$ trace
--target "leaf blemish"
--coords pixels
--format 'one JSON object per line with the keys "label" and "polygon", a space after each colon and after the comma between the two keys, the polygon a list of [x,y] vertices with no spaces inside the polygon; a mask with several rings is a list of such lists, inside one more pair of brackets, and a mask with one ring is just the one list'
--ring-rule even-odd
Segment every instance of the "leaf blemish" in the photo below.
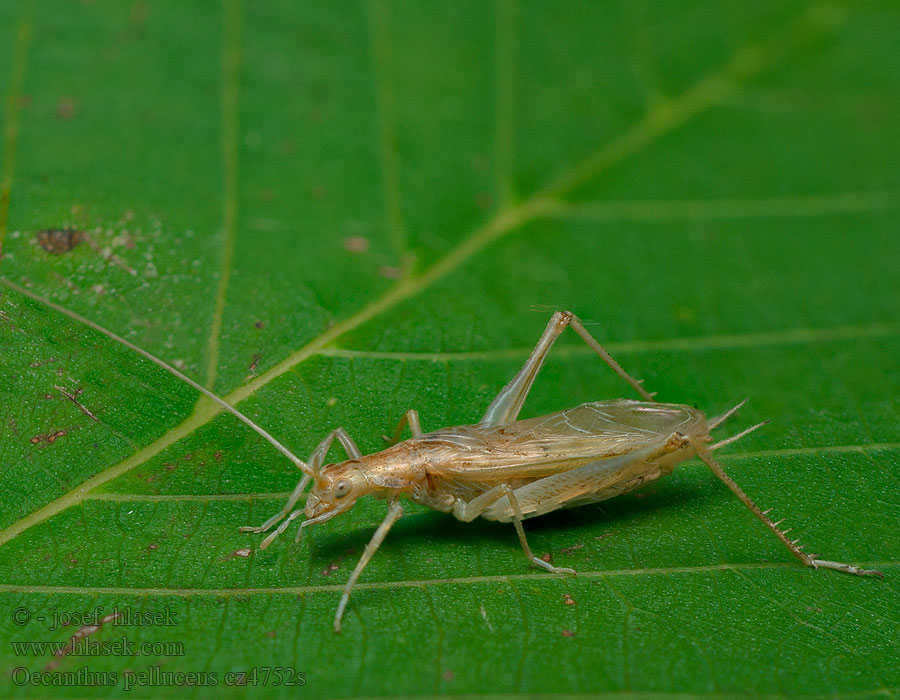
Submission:
{"label": "leaf blemish", "polygon": [[63,228],[61,229],[46,229],[39,231],[36,235],[37,244],[47,252],[52,254],[59,255],[69,252],[77,246],[84,238],[84,232],[69,228]]}
{"label": "leaf blemish", "polygon": [[72,392],[71,393],[67,391],[62,387],[54,385],[54,388],[67,398],[73,402],[81,411],[95,422],[99,423],[100,422],[98,418],[77,399],[84,391],[82,387],[79,387]]}
{"label": "leaf blemish", "polygon": [[479,609],[481,616],[489,630],[493,633],[494,629],[488,618],[486,610],[483,604],[481,604]]}
{"label": "leaf blemish", "polygon": [[59,430],[53,433],[41,434],[34,435],[30,440],[30,444],[38,444],[42,442],[52,443],[61,437],[67,434],[67,430]]}
{"label": "leaf blemish", "polygon": [[64,96],[58,101],[56,109],[56,115],[61,119],[65,121],[71,121],[78,113],[78,106],[75,100],[70,97]]}
{"label": "leaf blemish", "polygon": [[233,551],[225,557],[222,561],[226,561],[231,560],[238,557],[242,558],[246,558],[250,556],[252,552],[252,548],[242,548]]}
{"label": "leaf blemish", "polygon": [[62,658],[75,650],[78,641],[98,631],[102,625],[115,621],[121,616],[121,613],[117,612],[105,616],[99,620],[98,624],[90,625],[86,625],[80,628],[74,633],[65,647],[55,653],[57,658],[48,663],[45,667],[44,671],[49,671],[55,669],[59,664]]}
{"label": "leaf blemish", "polygon": [[361,253],[367,251],[370,245],[370,241],[366,238],[362,236],[349,236],[344,241],[344,246],[349,252]]}

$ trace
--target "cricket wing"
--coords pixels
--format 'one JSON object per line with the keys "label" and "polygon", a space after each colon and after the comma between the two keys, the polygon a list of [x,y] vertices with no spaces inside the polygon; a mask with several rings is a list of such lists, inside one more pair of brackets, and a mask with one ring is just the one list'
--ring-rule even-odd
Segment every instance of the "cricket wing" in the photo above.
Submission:
{"label": "cricket wing", "polygon": [[457,480],[494,481],[541,477],[571,470],[590,463],[625,455],[644,449],[654,450],[662,446],[673,432],[694,433],[705,428],[705,415],[691,407],[675,404],[662,404],[621,399],[612,401],[590,403],[553,414],[484,429],[476,426],[462,426],[437,431],[421,436],[416,442],[428,442],[432,454],[431,471],[440,476]]}

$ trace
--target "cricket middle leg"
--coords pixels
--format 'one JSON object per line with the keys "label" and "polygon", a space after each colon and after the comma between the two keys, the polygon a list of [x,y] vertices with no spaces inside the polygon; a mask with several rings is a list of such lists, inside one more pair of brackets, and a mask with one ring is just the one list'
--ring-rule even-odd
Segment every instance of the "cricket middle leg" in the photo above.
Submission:
{"label": "cricket middle leg", "polygon": [[500,484],[468,502],[457,500],[452,511],[455,517],[464,522],[470,522],[480,515],[489,507],[505,496],[509,499],[512,510],[512,521],[516,529],[521,545],[526,556],[532,563],[554,573],[576,574],[575,570],[567,567],[556,567],[534,555],[527,541],[522,523],[523,515],[514,491],[508,484]]}
{"label": "cricket middle leg", "polygon": [[654,401],[653,396],[642,387],[640,382],[629,375],[593,337],[584,327],[578,318],[570,311],[554,312],[540,339],[522,368],[492,401],[481,420],[478,426],[487,427],[506,424],[516,419],[548,353],[556,340],[567,327],[571,327],[601,358],[613,371],[621,377],[647,401]]}

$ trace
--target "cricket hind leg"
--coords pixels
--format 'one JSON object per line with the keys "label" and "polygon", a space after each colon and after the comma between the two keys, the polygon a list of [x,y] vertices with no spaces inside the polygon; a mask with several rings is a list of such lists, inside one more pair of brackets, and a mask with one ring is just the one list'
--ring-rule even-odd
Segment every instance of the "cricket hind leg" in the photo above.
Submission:
{"label": "cricket hind leg", "polygon": [[[275,514],[262,524],[258,526],[243,526],[239,528],[239,532],[249,532],[260,534],[267,531],[284,518],[288,517],[281,527],[263,541],[261,548],[265,548],[303,511],[294,511],[295,506],[312,479],[311,474],[304,474],[280,511]],[[309,463],[312,473],[317,473],[322,466],[328,451],[336,437],[351,458],[356,459],[362,456],[357,445],[343,428],[337,428],[330,433],[317,447],[310,456]]]}
{"label": "cricket hind leg", "polygon": [[403,508],[398,500],[392,500],[389,505],[387,515],[377,529],[356,565],[344,587],[334,620],[334,629],[335,633],[340,633],[341,620],[345,609],[349,601],[351,591],[362,572],[385,538],[393,524],[403,515]]}
{"label": "cricket hind leg", "polygon": [[576,574],[575,570],[567,567],[556,567],[534,555],[527,541],[522,523],[523,515],[514,489],[506,484],[501,484],[467,502],[458,499],[453,509],[453,515],[463,522],[470,522],[480,515],[489,507],[505,496],[509,501],[512,509],[511,518],[516,530],[522,548],[527,558],[535,565],[554,573]]}
{"label": "cricket hind leg", "polygon": [[826,568],[860,576],[876,576],[883,579],[883,573],[877,570],[867,570],[848,564],[819,559],[814,555],[808,554],[802,550],[803,545],[798,545],[799,539],[791,540],[786,536],[790,529],[782,530],[778,527],[783,521],[773,522],[768,516],[769,510],[764,511],[759,508],[731,478],[713,457],[709,448],[695,438],[688,438],[697,455],[713,472],[748,508],[754,515],[764,523],[801,562],[813,568]]}
{"label": "cricket hind leg", "polygon": [[489,406],[479,424],[482,428],[506,424],[516,419],[548,353],[556,340],[567,327],[571,327],[601,358],[610,368],[630,385],[647,401],[654,401],[653,396],[642,387],[640,382],[629,375],[593,337],[572,312],[565,311],[554,313],[544,332],[524,365],[511,381],[502,389]]}

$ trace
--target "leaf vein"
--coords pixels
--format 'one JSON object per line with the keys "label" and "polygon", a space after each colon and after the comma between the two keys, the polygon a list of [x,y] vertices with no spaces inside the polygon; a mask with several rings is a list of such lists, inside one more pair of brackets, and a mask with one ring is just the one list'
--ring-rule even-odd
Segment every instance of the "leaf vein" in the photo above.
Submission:
{"label": "leaf vein", "polygon": [[[177,596],[188,597],[201,595],[220,596],[241,596],[259,594],[283,594],[294,595],[343,591],[343,584],[333,584],[246,588],[207,588],[122,587],[65,586],[4,583],[0,585],[0,593],[15,592],[58,594],[101,594],[151,596]],[[728,572],[744,570],[779,570],[792,571],[799,574],[822,575],[821,572],[808,571],[795,561],[785,562],[743,562],[690,566],[588,571],[578,571],[578,578],[599,579],[606,577],[643,576]],[[466,585],[488,583],[513,583],[519,581],[542,581],[567,580],[568,575],[539,572],[521,574],[503,574],[435,579],[357,582],[354,590],[411,588],[439,585]],[[900,561],[877,561],[853,562],[856,566],[882,569],[900,566]]]}

